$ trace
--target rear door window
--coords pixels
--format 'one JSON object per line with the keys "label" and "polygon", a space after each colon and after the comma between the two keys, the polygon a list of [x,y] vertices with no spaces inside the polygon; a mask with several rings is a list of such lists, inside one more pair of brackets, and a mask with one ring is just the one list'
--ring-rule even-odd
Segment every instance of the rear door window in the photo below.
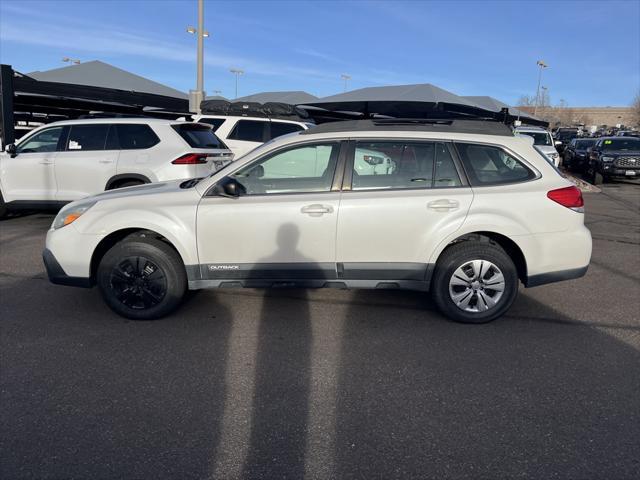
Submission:
{"label": "rear door window", "polygon": [[393,142],[357,142],[353,161],[352,190],[387,189],[412,189],[461,186],[461,182],[453,160],[446,145],[440,142],[421,142],[417,143]]}
{"label": "rear door window", "polygon": [[160,140],[150,127],[144,124],[116,124],[117,136],[118,134],[120,148],[124,150],[141,149],[146,149],[151,147],[160,142]]}
{"label": "rear door window", "polygon": [[210,127],[204,125],[194,124],[177,124],[171,126],[192,148],[203,148],[226,149],[226,145],[215,135]]}
{"label": "rear door window", "polygon": [[270,126],[270,139],[276,138],[280,136],[296,132],[303,130],[301,126],[296,124],[276,121],[271,121]]}
{"label": "rear door window", "polygon": [[96,124],[92,125],[71,125],[66,147],[66,151],[89,151],[104,150],[109,126],[108,124]]}
{"label": "rear door window", "polygon": [[231,131],[227,139],[235,140],[257,142],[261,143],[267,140],[267,128],[269,122],[265,121],[247,120],[238,120],[232,131]]}
{"label": "rear door window", "polygon": [[535,173],[514,157],[499,147],[487,145],[460,143],[455,143],[472,186],[495,185],[499,184],[523,182],[535,178]]}

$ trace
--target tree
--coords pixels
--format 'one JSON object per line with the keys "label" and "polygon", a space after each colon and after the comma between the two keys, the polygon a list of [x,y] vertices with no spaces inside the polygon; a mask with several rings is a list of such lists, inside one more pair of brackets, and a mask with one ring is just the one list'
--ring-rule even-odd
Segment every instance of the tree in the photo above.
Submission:
{"label": "tree", "polygon": [[535,104],[535,97],[533,98],[528,95],[522,95],[517,102],[517,106],[534,106]]}

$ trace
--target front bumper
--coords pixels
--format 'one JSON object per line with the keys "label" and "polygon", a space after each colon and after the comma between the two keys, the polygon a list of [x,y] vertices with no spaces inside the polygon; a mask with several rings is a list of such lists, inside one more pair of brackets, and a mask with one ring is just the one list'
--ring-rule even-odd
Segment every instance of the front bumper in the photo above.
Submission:
{"label": "front bumper", "polygon": [[50,281],[55,284],[62,285],[89,288],[92,286],[90,278],[84,277],[76,277],[70,276],[66,273],[50,250],[45,248],[43,252],[43,261]]}

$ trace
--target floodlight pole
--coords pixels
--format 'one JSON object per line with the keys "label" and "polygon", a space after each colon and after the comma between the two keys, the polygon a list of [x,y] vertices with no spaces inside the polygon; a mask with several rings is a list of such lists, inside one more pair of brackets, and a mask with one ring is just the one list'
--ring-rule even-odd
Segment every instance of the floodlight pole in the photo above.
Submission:
{"label": "floodlight pole", "polygon": [[236,68],[231,68],[229,71],[235,75],[235,97],[237,100],[238,96],[238,82],[239,76],[244,74],[244,70]]}
{"label": "floodlight pole", "polygon": [[198,19],[197,42],[197,85],[196,89],[201,96],[202,94],[204,86],[203,71],[203,61],[204,39],[204,0],[198,0]]}
{"label": "floodlight pole", "polygon": [[539,103],[540,93],[541,77],[543,69],[548,67],[549,66],[543,62],[545,61],[541,60],[537,60],[537,65],[540,67],[539,72],[537,88],[536,95],[536,99],[535,104],[534,111],[533,115],[535,116],[536,115]]}
{"label": "floodlight pole", "polygon": [[348,81],[352,78],[350,75],[345,74],[341,74],[341,79],[345,80],[344,81],[344,92],[348,91],[347,90],[347,85]]}

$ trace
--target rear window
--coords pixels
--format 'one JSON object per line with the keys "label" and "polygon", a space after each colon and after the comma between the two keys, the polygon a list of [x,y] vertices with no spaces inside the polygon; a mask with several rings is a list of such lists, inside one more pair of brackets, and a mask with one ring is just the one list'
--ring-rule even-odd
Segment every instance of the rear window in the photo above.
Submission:
{"label": "rear window", "polygon": [[259,142],[265,142],[265,130],[268,125],[268,121],[243,120],[239,120],[228,137],[228,139],[244,141]]}
{"label": "rear window", "polygon": [[456,143],[457,148],[472,186],[496,185],[500,184],[524,182],[535,178],[535,173],[528,168],[520,161],[502,149],[498,147],[487,145]]}
{"label": "rear window", "polygon": [[[157,136],[149,126],[145,124],[115,124],[118,143],[121,149],[125,150],[138,149],[147,149],[161,142]],[[110,146],[113,147],[116,140],[113,135],[110,135],[109,142]]]}
{"label": "rear window", "polygon": [[193,124],[177,124],[171,126],[192,148],[205,148],[226,149],[227,147],[215,134],[211,128],[203,125]]}
{"label": "rear window", "polygon": [[272,121],[271,126],[270,138],[272,139],[284,135],[296,132],[303,130],[303,128],[299,125],[291,123]]}
{"label": "rear window", "polygon": [[225,119],[215,118],[201,118],[196,122],[200,123],[204,123],[212,126],[212,131],[215,132],[225,121]]}

